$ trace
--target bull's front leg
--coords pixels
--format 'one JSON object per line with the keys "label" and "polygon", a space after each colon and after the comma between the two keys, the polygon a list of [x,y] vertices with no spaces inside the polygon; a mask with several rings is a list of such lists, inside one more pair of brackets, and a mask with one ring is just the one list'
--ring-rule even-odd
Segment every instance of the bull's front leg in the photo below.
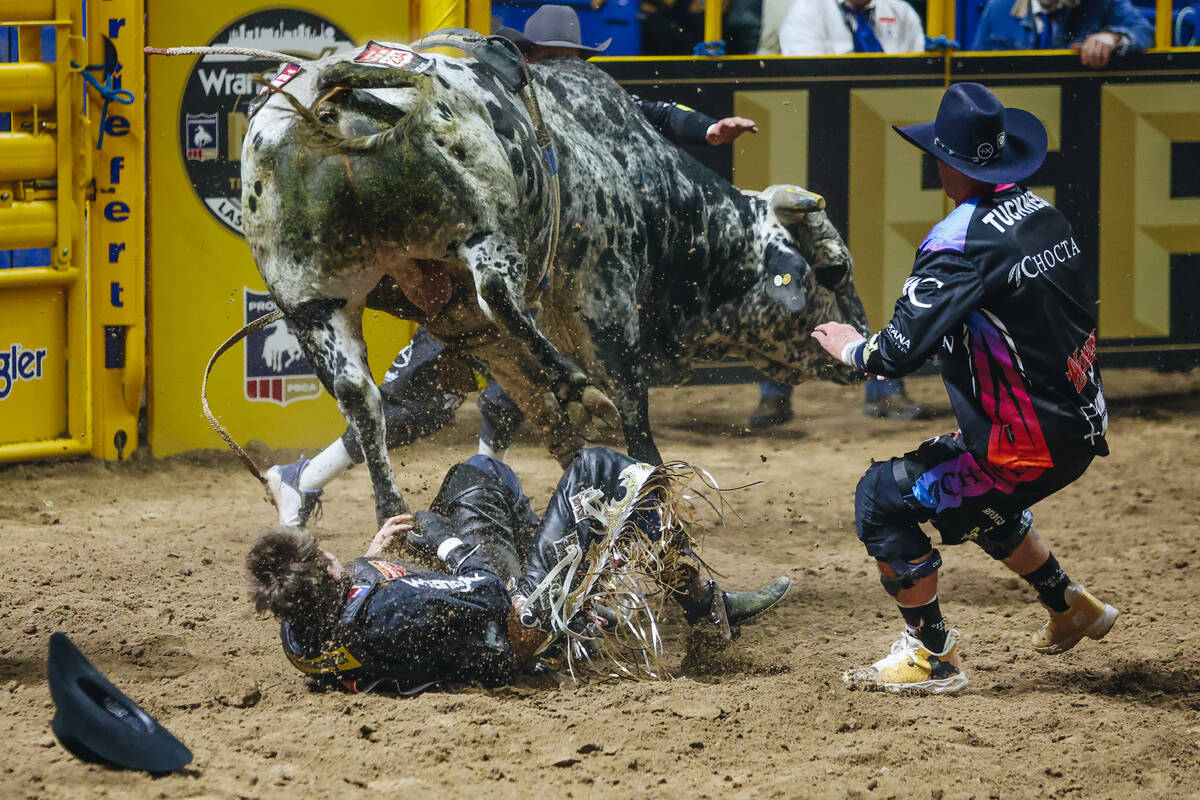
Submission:
{"label": "bull's front leg", "polygon": [[562,354],[538,328],[523,296],[527,265],[526,260],[509,238],[501,235],[479,235],[467,241],[462,254],[474,277],[479,305],[484,313],[523,354],[513,353],[509,359],[514,364],[530,361],[521,355],[531,356],[536,368],[533,375],[528,369],[521,370],[534,386],[550,390],[558,409],[549,409],[535,402],[522,408],[534,422],[548,428],[551,452],[562,462],[568,461],[583,443],[580,433],[591,428],[594,418],[613,428],[620,424],[620,414],[606,395],[594,385],[585,373]]}
{"label": "bull's front leg", "polygon": [[287,310],[288,321],[324,386],[335,397],[340,410],[360,442],[373,486],[377,519],[380,525],[389,517],[409,512],[409,507],[397,487],[386,445],[386,425],[379,391],[371,375],[361,328],[362,306],[352,307],[340,300],[311,300]]}

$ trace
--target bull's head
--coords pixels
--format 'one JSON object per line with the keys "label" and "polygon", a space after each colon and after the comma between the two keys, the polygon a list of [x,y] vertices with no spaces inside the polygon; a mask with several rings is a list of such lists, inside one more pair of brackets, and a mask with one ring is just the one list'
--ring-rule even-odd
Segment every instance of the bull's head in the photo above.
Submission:
{"label": "bull's head", "polygon": [[869,336],[865,310],[854,285],[854,262],[845,244],[823,211],[824,199],[798,187],[772,186],[755,201],[761,203],[757,239],[762,247],[761,260],[754,271],[754,282],[737,302],[722,306],[716,330],[706,338],[708,357],[740,352],[768,377],[791,384],[815,377],[845,385],[864,378],[860,372],[831,358],[810,334],[816,325],[832,320],[850,324]]}

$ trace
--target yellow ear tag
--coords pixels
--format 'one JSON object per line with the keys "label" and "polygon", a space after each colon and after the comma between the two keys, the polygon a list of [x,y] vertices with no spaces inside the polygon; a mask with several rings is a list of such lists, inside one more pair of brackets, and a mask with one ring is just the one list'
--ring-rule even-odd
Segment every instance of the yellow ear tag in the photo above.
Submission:
{"label": "yellow ear tag", "polygon": [[782,277],[782,285],[786,286],[790,284],[792,280],[792,276],[791,273],[785,273]]}

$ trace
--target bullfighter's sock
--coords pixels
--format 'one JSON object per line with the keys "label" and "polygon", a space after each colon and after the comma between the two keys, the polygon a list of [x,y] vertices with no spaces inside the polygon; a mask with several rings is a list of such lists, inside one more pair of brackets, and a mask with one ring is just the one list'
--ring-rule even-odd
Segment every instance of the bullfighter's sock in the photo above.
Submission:
{"label": "bullfighter's sock", "polygon": [[947,627],[940,608],[938,599],[936,595],[930,602],[918,607],[911,607],[899,606],[901,614],[905,620],[907,632],[920,640],[931,653],[941,653],[945,648],[947,633]]}
{"label": "bullfighter's sock", "polygon": [[300,491],[305,492],[320,491],[326,485],[354,464],[342,440],[339,438],[330,445],[308,463],[301,474],[298,482]]}
{"label": "bullfighter's sock", "polygon": [[1071,581],[1062,569],[1052,553],[1047,560],[1042,566],[1030,573],[1022,576],[1037,592],[1042,602],[1052,610],[1058,612],[1068,611],[1069,605],[1065,599],[1065,591]]}

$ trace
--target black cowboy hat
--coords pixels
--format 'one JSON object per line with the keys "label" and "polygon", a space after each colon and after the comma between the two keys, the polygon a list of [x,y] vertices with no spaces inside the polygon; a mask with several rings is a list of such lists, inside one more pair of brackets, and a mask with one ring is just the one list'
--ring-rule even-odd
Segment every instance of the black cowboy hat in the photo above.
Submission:
{"label": "black cowboy hat", "polygon": [[581,44],[581,32],[579,19],[575,10],[567,6],[543,5],[530,16],[524,27],[524,36],[534,45],[550,47],[562,47],[576,49],[589,56],[597,55],[607,49],[611,42],[611,38],[593,47],[586,47]]}
{"label": "black cowboy hat", "polygon": [[139,706],[122,693],[100,673],[63,633],[54,633],[50,638],[47,674],[51,692],[57,711],[52,721],[52,730],[62,745],[82,760],[115,767],[161,773],[179,769],[192,761],[192,753]]}
{"label": "black cowboy hat", "polygon": [[1047,151],[1047,136],[1044,126],[1033,114],[1021,109],[1007,108],[982,84],[960,83],[950,87],[943,96],[935,121],[893,128],[906,140],[965,175],[984,182],[999,183],[1017,182],[1033,174],[1044,161]]}

